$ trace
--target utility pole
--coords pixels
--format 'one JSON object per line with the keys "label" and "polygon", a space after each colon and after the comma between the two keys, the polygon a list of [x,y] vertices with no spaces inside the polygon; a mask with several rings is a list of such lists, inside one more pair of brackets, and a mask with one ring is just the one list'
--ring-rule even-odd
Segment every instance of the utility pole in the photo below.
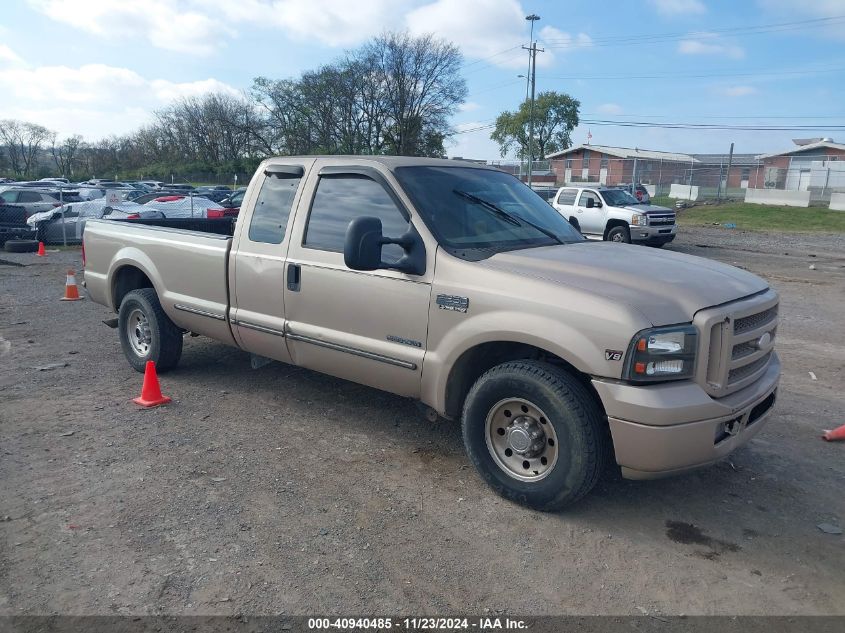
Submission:
{"label": "utility pole", "polygon": [[[531,75],[532,61],[531,54],[529,51],[529,56],[528,69],[526,75],[526,95],[525,100],[527,101],[529,97],[531,81]],[[541,19],[537,14],[529,14],[525,19],[530,22],[530,37],[529,42],[533,42],[533,31],[535,22]],[[524,45],[522,48],[525,49]]]}
{"label": "utility pole", "polygon": [[532,41],[530,49],[531,55],[531,73],[530,77],[531,89],[529,113],[529,128],[528,151],[528,170],[527,183],[529,187],[531,186],[533,165],[533,153],[534,149],[533,145],[534,127],[534,108],[536,89],[536,56],[537,52],[544,52],[544,49],[538,49],[535,42]]}
{"label": "utility pole", "polygon": [[728,198],[727,194],[730,176],[730,172],[732,164],[732,160],[734,149],[734,144],[732,141],[730,147],[727,166],[727,170],[725,178],[725,197]]}

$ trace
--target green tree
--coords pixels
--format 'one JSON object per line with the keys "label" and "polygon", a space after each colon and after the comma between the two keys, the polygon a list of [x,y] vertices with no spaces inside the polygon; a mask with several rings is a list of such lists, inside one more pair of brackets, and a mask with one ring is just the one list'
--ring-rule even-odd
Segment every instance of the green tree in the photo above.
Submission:
{"label": "green tree", "polygon": [[[534,121],[534,133],[533,154],[535,158],[542,160],[548,154],[568,148],[571,144],[571,133],[578,124],[580,102],[566,94],[553,91],[539,93],[535,100],[533,113]],[[531,111],[530,100],[525,100],[516,112],[504,111],[497,117],[494,130],[489,137],[499,145],[501,156],[505,156],[515,148],[520,159],[527,158]]]}

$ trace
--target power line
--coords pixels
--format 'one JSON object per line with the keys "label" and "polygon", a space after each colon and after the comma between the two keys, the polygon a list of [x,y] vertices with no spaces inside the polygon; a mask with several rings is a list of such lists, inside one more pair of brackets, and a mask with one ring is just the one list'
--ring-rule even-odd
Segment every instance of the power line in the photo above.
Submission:
{"label": "power line", "polygon": [[676,79],[705,78],[741,77],[779,76],[804,75],[810,73],[832,73],[845,72],[845,66],[836,68],[816,69],[808,69],[792,71],[750,71],[739,73],[721,73],[717,72],[691,73],[680,71],[670,73],[646,75],[621,75],[613,76],[605,75],[583,76],[557,76],[543,75],[543,79],[574,80],[618,80],[635,79],[639,80],[652,79],[665,79],[669,78]]}
{"label": "power line", "polygon": [[[657,34],[646,34],[635,36],[614,36],[592,39],[589,45],[598,47],[662,43],[688,39],[705,38],[715,35],[753,35],[798,30],[815,27],[824,24],[837,24],[845,20],[845,15],[839,15],[807,20],[741,27],[736,27],[694,32],[680,32]],[[573,42],[571,38],[544,40],[544,44],[552,48],[580,48],[586,45],[582,42]]]}
{"label": "power line", "polygon": [[822,131],[845,130],[845,125],[782,125],[778,126],[756,125],[738,125],[695,123],[665,123],[641,121],[618,121],[603,119],[580,119],[581,124],[627,127],[673,129],[710,130],[759,131]]}

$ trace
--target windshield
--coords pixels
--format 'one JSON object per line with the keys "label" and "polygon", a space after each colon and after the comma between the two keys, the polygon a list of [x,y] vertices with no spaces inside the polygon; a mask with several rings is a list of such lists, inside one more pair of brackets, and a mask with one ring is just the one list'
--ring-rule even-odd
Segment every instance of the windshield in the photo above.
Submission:
{"label": "windshield", "polygon": [[546,202],[528,187],[509,174],[493,170],[456,167],[417,166],[396,168],[396,176],[420,213],[425,223],[444,247],[457,250],[478,249],[501,251],[549,245],[581,242],[585,239]]}
{"label": "windshield", "polygon": [[624,206],[641,204],[636,198],[626,191],[619,189],[615,190],[604,190],[600,192],[609,206]]}

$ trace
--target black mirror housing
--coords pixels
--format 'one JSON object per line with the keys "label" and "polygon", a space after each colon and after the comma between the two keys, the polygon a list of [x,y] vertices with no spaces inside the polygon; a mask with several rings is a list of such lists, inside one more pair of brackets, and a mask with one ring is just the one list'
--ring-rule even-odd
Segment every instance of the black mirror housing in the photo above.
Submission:
{"label": "black mirror housing", "polygon": [[353,219],[347,227],[344,248],[344,261],[347,267],[353,270],[371,271],[381,267],[381,253],[384,242],[381,219],[374,217],[363,216]]}
{"label": "black mirror housing", "polygon": [[[423,275],[426,269],[425,248],[422,240],[411,223],[408,230],[402,237],[390,238],[384,236],[381,220],[377,217],[363,216],[352,220],[347,227],[344,246],[344,261],[346,266],[353,270],[370,271],[380,269],[391,269],[414,275]],[[405,250],[404,256],[395,263],[382,262],[382,247],[386,244],[397,244]]]}

